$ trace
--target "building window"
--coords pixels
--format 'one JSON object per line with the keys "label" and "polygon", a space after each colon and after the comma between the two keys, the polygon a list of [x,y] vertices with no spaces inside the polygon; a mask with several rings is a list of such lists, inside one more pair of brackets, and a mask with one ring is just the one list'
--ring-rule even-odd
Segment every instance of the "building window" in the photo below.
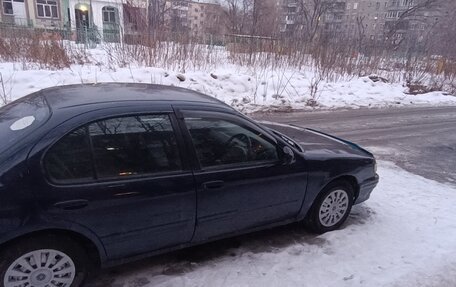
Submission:
{"label": "building window", "polygon": [[297,11],[297,7],[287,7],[288,9],[288,13],[296,13]]}
{"label": "building window", "polygon": [[3,0],[2,2],[3,12],[4,14],[11,15],[13,14],[13,11],[12,0]]}
{"label": "building window", "polygon": [[106,23],[116,23],[116,8],[112,7],[104,7],[102,8],[103,22]]}
{"label": "building window", "polygon": [[36,0],[37,13],[38,17],[45,18],[57,18],[59,17],[58,12],[58,6],[56,1],[52,0]]}
{"label": "building window", "polygon": [[412,0],[402,0],[402,6],[412,6],[414,5],[414,1]]}

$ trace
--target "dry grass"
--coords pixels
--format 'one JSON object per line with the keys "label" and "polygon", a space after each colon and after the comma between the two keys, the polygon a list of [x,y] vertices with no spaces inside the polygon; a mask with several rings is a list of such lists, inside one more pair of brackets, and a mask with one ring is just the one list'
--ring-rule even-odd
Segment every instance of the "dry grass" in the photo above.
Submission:
{"label": "dry grass", "polygon": [[[311,93],[315,99],[318,97],[319,85],[324,82],[334,82],[375,74],[383,77],[392,82],[402,82],[407,84],[413,93],[421,91],[445,90],[456,95],[456,58],[433,57],[431,52],[422,51],[418,54],[405,53],[401,54],[382,47],[371,48],[368,54],[358,53],[359,47],[355,44],[340,41],[336,44],[326,41],[311,44],[296,40],[284,39],[248,38],[234,39],[228,36],[222,40],[223,45],[207,45],[208,39],[193,38],[185,34],[174,34],[162,32],[154,35],[136,35],[128,38],[128,42],[110,43],[103,43],[99,46],[104,50],[107,60],[96,64],[110,68],[138,66],[156,67],[183,72],[190,70],[209,70],[229,64],[251,69],[255,73],[260,74],[267,70],[272,71],[290,69],[298,71],[311,71],[315,77],[311,81]],[[61,39],[60,35],[28,29],[16,29],[5,34],[5,30],[0,30],[0,60],[4,62],[21,62],[24,68],[57,69],[67,68],[74,64],[84,64],[90,62],[89,51],[82,46]]]}

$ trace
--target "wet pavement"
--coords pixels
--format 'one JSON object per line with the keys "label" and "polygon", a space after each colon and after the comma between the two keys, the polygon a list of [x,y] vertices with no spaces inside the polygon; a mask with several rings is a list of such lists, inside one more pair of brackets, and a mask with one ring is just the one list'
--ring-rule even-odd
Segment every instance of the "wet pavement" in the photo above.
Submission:
{"label": "wet pavement", "polygon": [[316,129],[357,143],[374,153],[378,159],[391,161],[408,171],[440,182],[456,185],[456,107],[416,107],[408,108],[341,110],[311,112],[307,111],[288,113],[265,113],[250,115],[257,120],[282,124],[280,126],[273,124],[269,126],[294,138],[299,142],[305,142],[306,138],[298,130],[284,125],[289,125]]}

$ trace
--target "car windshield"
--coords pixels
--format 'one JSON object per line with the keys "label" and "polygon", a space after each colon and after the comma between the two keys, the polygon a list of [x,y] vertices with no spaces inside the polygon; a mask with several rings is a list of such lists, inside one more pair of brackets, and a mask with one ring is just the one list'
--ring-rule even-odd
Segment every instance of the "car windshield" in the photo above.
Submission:
{"label": "car windshield", "polygon": [[50,114],[49,108],[46,101],[43,96],[37,96],[39,97],[27,98],[14,102],[0,108],[0,155],[10,147],[15,145],[28,134],[33,130],[41,125],[45,121],[47,120]]}

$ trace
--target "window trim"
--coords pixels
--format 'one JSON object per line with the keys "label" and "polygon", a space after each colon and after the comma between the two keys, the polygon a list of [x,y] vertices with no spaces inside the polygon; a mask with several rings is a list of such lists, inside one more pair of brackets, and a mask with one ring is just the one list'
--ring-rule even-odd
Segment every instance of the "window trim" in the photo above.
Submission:
{"label": "window trim", "polygon": [[[183,131],[185,139],[192,150],[192,155],[196,164],[194,168],[195,171],[200,172],[225,171],[239,169],[247,169],[268,166],[281,165],[281,150],[280,145],[276,138],[270,135],[268,131],[239,116],[234,115],[230,113],[219,111],[215,111],[187,109],[179,110],[179,122]],[[185,122],[185,118],[204,118],[220,120],[225,120],[251,131],[260,132],[265,136],[265,139],[276,147],[277,155],[278,156],[277,160],[271,161],[273,160],[254,161],[243,163],[233,163],[213,166],[203,167],[200,162],[189,130]]]}
{"label": "window trim", "polygon": [[[49,20],[59,20],[61,15],[60,8],[60,4],[59,0],[42,0],[47,2],[45,3],[38,3],[37,0],[34,0],[35,7],[35,12],[36,16],[38,19]],[[51,1],[56,2],[55,6],[56,8],[57,16],[55,17],[52,16],[52,8],[54,5],[46,3],[48,2],[46,1]],[[45,6],[49,6],[50,7],[51,17],[45,16]],[[44,16],[40,16],[38,13],[38,5],[42,5],[43,6],[43,10]]]}
{"label": "window trim", "polygon": [[[92,185],[121,182],[149,180],[166,177],[173,176],[183,175],[191,173],[191,167],[188,166],[187,159],[185,155],[183,147],[185,146],[182,141],[183,136],[179,127],[174,113],[169,111],[163,112],[142,112],[121,113],[116,115],[103,116],[78,125],[51,142],[47,146],[41,155],[40,164],[41,173],[49,184],[56,186],[73,186]],[[92,142],[89,132],[86,133],[91,154],[91,158],[93,169],[93,179],[75,180],[57,180],[52,177],[46,168],[45,163],[45,159],[50,150],[55,145],[68,135],[77,130],[84,127],[88,131],[89,125],[94,123],[100,121],[118,118],[140,116],[159,116],[162,115],[168,115],[176,141],[176,146],[178,150],[181,163],[181,170],[158,172],[127,176],[125,177],[113,177],[99,178],[96,168],[96,164],[94,158],[94,154]]]}
{"label": "window trim", "polygon": [[[114,25],[119,24],[118,21],[119,21],[118,17],[119,13],[117,8],[113,6],[106,6],[102,7],[102,23],[105,25]],[[114,19],[114,21],[105,21],[105,13],[107,13],[109,20],[113,20],[111,18],[112,15]]]}
{"label": "window trim", "polygon": [[[14,16],[13,0],[1,0],[2,6],[2,14],[6,16]],[[11,9],[12,13],[6,13],[4,8],[4,4],[5,2],[10,3],[11,3]]]}

